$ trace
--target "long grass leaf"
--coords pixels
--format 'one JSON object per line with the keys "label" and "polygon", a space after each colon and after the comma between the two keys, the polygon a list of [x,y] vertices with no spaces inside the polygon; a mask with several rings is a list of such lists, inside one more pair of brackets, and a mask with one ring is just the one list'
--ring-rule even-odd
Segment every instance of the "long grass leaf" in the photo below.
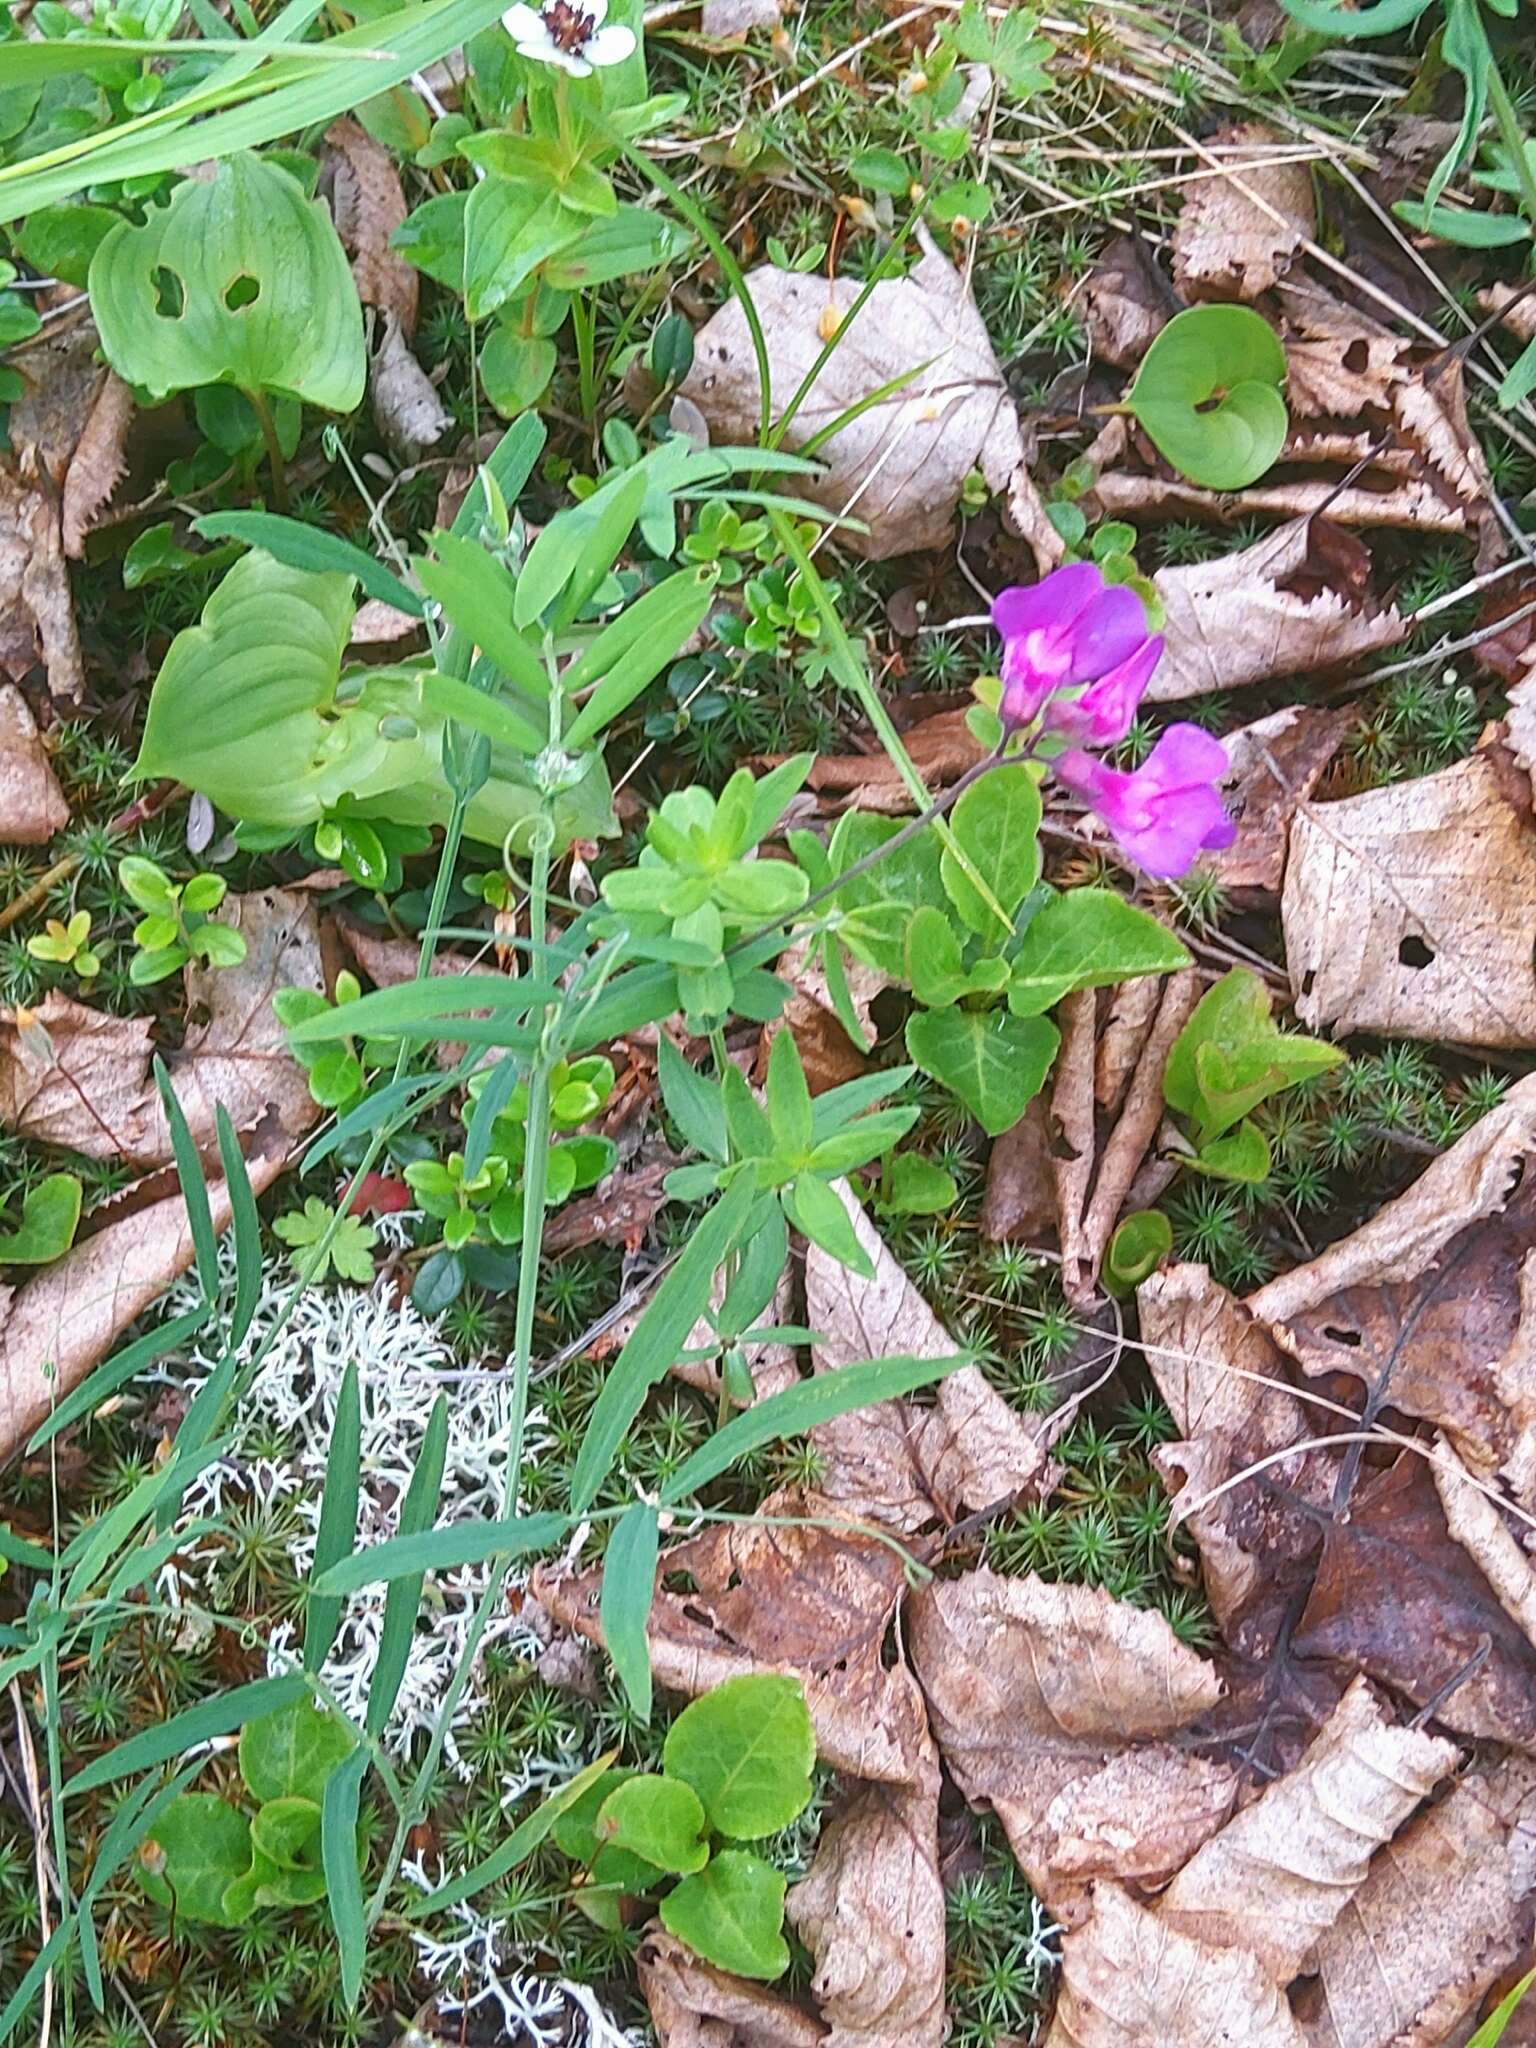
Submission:
{"label": "long grass leaf", "polygon": [[291,1673],[247,1683],[181,1712],[165,1722],[132,1736],[76,1773],[64,1786],[65,1798],[77,1796],[122,1777],[157,1767],[194,1747],[241,1728],[247,1720],[284,1708],[307,1695],[309,1688],[302,1674]]}
{"label": "long grass leaf", "polygon": [[305,1671],[318,1672],[333,1643],[340,1620],[341,1598],[316,1594],[315,1582],[332,1566],[352,1554],[356,1543],[361,1464],[361,1412],[358,1368],[355,1360],[348,1362],[341,1382],[327,1463],[306,1608],[303,1657]]}
{"label": "long grass leaf", "polygon": [[[390,1581],[381,1628],[379,1650],[369,1689],[366,1724],[369,1735],[381,1735],[394,1706],[407,1666],[423,1582],[422,1573]],[[448,1432],[448,1408],[445,1396],[439,1395],[433,1406],[417,1461],[400,1509],[396,1534],[404,1538],[429,1532],[436,1514],[446,1459]]]}

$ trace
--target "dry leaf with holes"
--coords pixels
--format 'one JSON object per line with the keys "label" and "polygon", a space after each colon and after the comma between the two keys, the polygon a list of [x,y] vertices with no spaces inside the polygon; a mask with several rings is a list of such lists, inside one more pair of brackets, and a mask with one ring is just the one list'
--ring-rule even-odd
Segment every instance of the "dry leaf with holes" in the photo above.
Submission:
{"label": "dry leaf with holes", "polygon": [[69,809],[27,702],[14,684],[0,682],[0,844],[43,845],[69,821]]}
{"label": "dry leaf with holes", "polygon": [[1300,1988],[1295,2002],[1308,2048],[1440,2048],[1465,2038],[1461,2025],[1475,2015],[1482,1996],[1529,1942],[1531,1894],[1536,1887],[1536,1764],[1512,1756],[1469,1774],[1376,1857],[1370,1873],[1319,1944],[1310,1983]]}
{"label": "dry leaf with holes", "polygon": [[1165,1927],[1159,1918],[1110,1882],[1093,1887],[1091,1917],[1063,1940],[1059,2002],[1043,2048],[1226,2048],[1308,2048],[1284,1995],[1245,1952],[1214,1950]]}
{"label": "dry leaf with holes", "polygon": [[1282,907],[1288,966],[1298,1015],[1311,1026],[1503,1047],[1536,1046],[1536,980],[1531,971],[1536,932],[1536,843],[1529,787],[1505,749],[1486,748],[1438,774],[1380,787],[1340,801],[1300,807],[1292,822]]}
{"label": "dry leaf with holes", "polygon": [[1461,1757],[1455,1743],[1389,1721],[1366,1681],[1357,1678],[1295,1768],[1266,1789],[1193,1855],[1155,1907],[1161,1924],[1212,1948],[1247,1951],[1276,1984],[1285,1984],[1302,1969],[1317,1942],[1366,1878],[1374,1850],[1388,1841]]}
{"label": "dry leaf with holes", "polygon": [[[965,477],[979,466],[994,490],[1002,490],[1024,457],[1014,404],[985,328],[957,272],[932,244],[909,276],[878,282],[844,332],[789,428],[784,445],[795,450],[859,402],[898,379],[900,388],[869,406],[817,451],[826,473],[797,481],[799,490],[835,514],[846,510],[869,530],[845,534],[846,545],[873,559],[940,546],[948,540]],[[763,265],[746,279],[768,342],[772,418],[780,417],[864,288],[855,279],[826,279]],[[701,410],[715,442],[734,445],[754,443],[760,427],[761,384],[751,337],[739,300],[734,295],[697,335],[694,365],[680,391]]]}
{"label": "dry leaf with holes", "polygon": [[1219,173],[1193,176],[1184,187],[1184,201],[1173,236],[1174,281],[1189,299],[1257,299],[1274,286],[1304,242],[1312,239],[1317,224],[1309,152],[1299,161],[1297,142],[1260,122],[1250,122],[1220,129],[1211,137],[1203,154],[1220,160]]}
{"label": "dry leaf with holes", "polygon": [[658,1927],[649,1929],[635,1957],[636,1974],[661,2048],[821,2048],[827,2033],[821,2024],[763,1986],[732,1977],[701,1961],[690,1949]]}
{"label": "dry leaf with holes", "polygon": [[[902,1399],[887,1401],[818,1426],[811,1434],[823,1461],[820,1489],[852,1514],[872,1516],[907,1533],[998,1505],[1037,1485],[1047,1464],[1040,1421],[1018,1416],[973,1365],[949,1373],[937,1385],[931,1407]],[[897,1356],[946,1358],[963,1349],[946,1331],[843,1183],[837,1187],[861,1245],[875,1266],[872,1280],[852,1273],[814,1243],[805,1248],[806,1319],[817,1334],[812,1360],[821,1373],[861,1360]],[[1058,1410],[1044,1433],[1051,1442],[1071,1418]]]}
{"label": "dry leaf with holes", "polygon": [[[88,1220],[89,1235],[18,1290],[0,1287],[0,1458],[8,1457],[115,1344],[124,1332],[193,1262],[193,1249],[184,1202],[170,1173],[126,1190]],[[248,1176],[258,1196],[285,1170],[294,1153],[294,1138],[272,1119],[260,1125],[245,1142]],[[214,1228],[221,1233],[230,1222],[230,1203],[224,1181],[210,1174],[209,1192]]]}
{"label": "dry leaf with holes", "polygon": [[[692,1697],[729,1677],[760,1671],[786,1671],[802,1679],[823,1760],[854,1776],[895,1784],[934,1783],[936,1767],[920,1691],[904,1664],[885,1665],[882,1650],[907,1585],[901,1560],[887,1543],[846,1520],[846,1505],[790,1488],[764,1500],[757,1523],[717,1525],[663,1552],[647,1633],[656,1683]],[[587,1572],[538,1571],[533,1581],[537,1601],[555,1619],[592,1642],[602,1642],[598,1613],[601,1567]],[[694,1590],[670,1591],[667,1579],[685,1573]],[[808,1518],[827,1526],[803,1527]]]}
{"label": "dry leaf with holes", "polygon": [[823,1830],[810,1871],[787,1897],[788,1920],[816,1959],[811,1992],[830,2027],[825,2048],[938,2048],[945,2035],[945,1899],[938,1868],[938,1789],[937,1778],[921,1787],[859,1786]]}
{"label": "dry leaf with holes", "polygon": [[[288,1051],[286,1036],[271,1007],[271,996],[280,987],[322,988],[319,919],[312,896],[271,889],[227,899],[219,918],[246,936],[247,958],[234,967],[187,966],[184,978],[188,1025],[181,1048],[167,1058],[171,1080],[196,1141],[205,1151],[215,1143],[215,1106],[224,1106],[237,1130],[249,1129],[271,1112],[289,1135],[306,1130],[316,1114],[305,1075]],[[168,1122],[150,1071],[153,1054],[153,1020],[109,1015],[52,991],[24,1029],[16,1019],[0,1019],[0,1125],[24,1136],[98,1158],[116,1158],[142,1165],[160,1164],[172,1156]]]}
{"label": "dry leaf with holes", "polygon": [[1163,701],[1231,689],[1285,675],[1316,674],[1398,643],[1409,629],[1401,616],[1374,596],[1370,550],[1327,518],[1299,519],[1234,553],[1208,563],[1162,570],[1153,579],[1165,611],[1165,651],[1147,691],[1148,701]]}
{"label": "dry leaf with holes", "polygon": [[999,1576],[986,1569],[920,1589],[907,1606],[907,1642],[947,1769],[967,1799],[993,1807],[1032,1886],[1054,1916],[1075,1924],[1086,1915],[1091,1881],[1108,1875],[1151,1888],[1168,1878],[1226,1821],[1239,1785],[1235,1769],[1175,1747],[1167,1739],[1216,1707],[1223,1687],[1212,1665],[1179,1642],[1162,1616],[1118,1602],[1102,1589]]}

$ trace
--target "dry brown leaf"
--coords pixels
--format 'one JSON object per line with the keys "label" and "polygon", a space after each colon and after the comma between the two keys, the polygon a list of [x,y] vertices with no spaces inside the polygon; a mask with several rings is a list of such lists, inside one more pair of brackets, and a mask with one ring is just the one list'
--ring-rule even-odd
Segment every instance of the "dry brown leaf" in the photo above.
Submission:
{"label": "dry brown leaf", "polygon": [[[652,1667],[657,1683],[692,1698],[730,1676],[778,1670],[801,1678],[823,1760],[852,1775],[891,1784],[933,1784],[936,1764],[920,1692],[905,1664],[884,1665],[882,1649],[907,1586],[901,1561],[887,1542],[847,1521],[844,1505],[788,1489],[762,1502],[761,1516],[827,1523],[815,1528],[768,1521],[718,1525],[663,1552],[648,1628]],[[600,1569],[583,1573],[538,1572],[534,1593],[546,1612],[590,1641],[600,1642]],[[666,1580],[684,1573],[694,1589],[673,1592]]]}
{"label": "dry brown leaf", "polygon": [[1037,1094],[1018,1123],[994,1141],[989,1157],[986,1186],[980,1223],[981,1236],[989,1242],[1039,1242],[1055,1220],[1055,1201],[1051,1175],[1050,1136],[1044,1099]]}
{"label": "dry brown leaf", "polygon": [[1117,1110],[1139,1063],[1148,1032],[1162,1002],[1164,985],[1162,976],[1142,974],[1112,988],[1096,1051],[1094,1077],[1094,1098],[1099,1111]]}
{"label": "dry brown leaf", "polygon": [[[907,378],[898,391],[870,406],[817,452],[826,474],[799,480],[799,489],[833,512],[848,511],[869,529],[844,535],[847,546],[874,559],[942,545],[949,538],[964,479],[978,465],[994,489],[1002,491],[1024,456],[1014,405],[982,321],[953,266],[932,245],[909,276],[877,283],[794,418],[785,444],[794,450],[854,405],[897,378]],[[784,410],[863,288],[853,279],[826,280],[764,265],[746,278],[768,340],[773,415]],[[739,301],[734,296],[698,334],[693,368],[680,391],[702,411],[715,440],[729,445],[755,440],[760,424],[760,383],[752,342]]]}
{"label": "dry brown leaf", "polygon": [[788,1896],[787,1917],[816,1960],[811,1992],[830,2027],[826,2048],[939,2048],[945,2032],[945,1900],[938,1869],[938,1787],[936,1779],[919,1787],[861,1786],[824,1829],[810,1871]]}
{"label": "dry brown leaf", "polygon": [[1314,706],[1289,706],[1225,738],[1234,781],[1226,792],[1228,809],[1238,828],[1233,845],[1206,857],[1228,891],[1256,890],[1272,896],[1280,891],[1285,873],[1292,820],[1298,807],[1309,799],[1358,716],[1351,708],[1330,709]]}
{"label": "dry brown leaf", "polygon": [[1505,1966],[1519,1955],[1529,1933],[1529,1897],[1536,1884],[1536,1765],[1515,1756],[1468,1775],[1376,1857],[1368,1877],[1319,1944],[1314,1983],[1296,2001],[1308,2048],[1443,2048]]}
{"label": "dry brown leaf", "polygon": [[1092,1916],[1064,1939],[1060,1996],[1044,2048],[1230,2048],[1306,2048],[1305,2038],[1291,2014],[1284,1994],[1263,1973],[1253,1958],[1240,1951],[1212,1950],[1168,1928],[1114,1884],[1101,1882],[1092,1889]]}
{"label": "dry brown leaf", "polygon": [[702,0],[701,27],[704,36],[713,40],[725,40],[743,36],[753,29],[777,27],[781,17],[780,0]]}
{"label": "dry brown leaf", "polygon": [[1329,518],[1299,519],[1241,550],[1213,562],[1159,571],[1154,581],[1166,615],[1164,655],[1148,687],[1148,700],[1163,701],[1230,689],[1284,675],[1317,673],[1398,643],[1409,629],[1400,615],[1372,599],[1370,551]]}
{"label": "dry brown leaf", "polygon": [[1296,143],[1263,123],[1249,122],[1220,129],[1208,140],[1208,153],[1221,160],[1221,174],[1191,180],[1173,236],[1174,282],[1192,299],[1256,299],[1273,287],[1299,249],[1315,232],[1316,214],[1309,162],[1296,160]]}
{"label": "dry brown leaf", "polygon": [[1388,1722],[1365,1680],[1356,1678],[1298,1764],[1194,1853],[1155,1908],[1160,1923],[1212,1948],[1250,1952],[1277,1986],[1295,1977],[1367,1873],[1374,1851],[1392,1836],[1460,1758],[1455,1743]]}
{"label": "dry brown leaf", "polygon": [[1479,1566],[1501,1606],[1531,1642],[1536,1645],[1536,1571],[1501,1514],[1497,1501],[1475,1483],[1447,1440],[1441,1439],[1435,1447],[1430,1470],[1451,1537],[1462,1546]]}
{"label": "dry brown leaf", "polygon": [[1089,273],[1077,302],[1087,327],[1094,356],[1129,371],[1137,368],[1156,334],[1182,307],[1182,302],[1159,267],[1148,244],[1139,236],[1119,235],[1108,244]]}
{"label": "dry brown leaf", "polygon": [[362,303],[392,315],[408,339],[415,330],[419,294],[419,273],[394,247],[391,239],[409,211],[396,163],[388,151],[350,117],[335,120],[325,133],[318,188],[329,204],[338,234],[350,258],[353,277]]}
{"label": "dry brown leaf", "polygon": [[354,614],[349,639],[349,647],[391,645],[422,631],[422,621],[380,599],[368,599]]}
{"label": "dry brown leaf", "polygon": [[[1206,1594],[1228,1642],[1239,1654],[1262,1658],[1273,1645],[1277,1614],[1318,1551],[1318,1525],[1305,1506],[1321,1510],[1331,1497],[1333,1471],[1326,1455],[1305,1448],[1316,1433],[1300,1400],[1286,1387],[1285,1357],[1264,1327],[1199,1265],[1182,1263],[1151,1276],[1137,1291],[1143,1353],[1183,1440],[1161,1447],[1154,1460],[1172,1495],[1172,1516],[1188,1526],[1200,1550]],[[1238,1486],[1202,1507],[1203,1496],[1276,1452],[1294,1449],[1295,1455],[1268,1468],[1272,1484]]]}
{"label": "dry brown leaf", "polygon": [[1479,306],[1488,314],[1497,314],[1508,331],[1524,345],[1536,339],[1536,294],[1532,294],[1528,282],[1523,288],[1498,282],[1477,293]]}
{"label": "dry brown leaf", "polygon": [[[184,972],[188,1026],[181,1049],[166,1059],[173,1085],[197,1144],[205,1150],[215,1142],[215,1106],[223,1105],[238,1131],[250,1128],[272,1111],[289,1135],[306,1129],[316,1114],[305,1075],[291,1056],[270,999],[279,987],[322,988],[319,917],[311,895],[276,889],[228,899],[220,917],[247,937],[247,958],[237,966],[215,970],[195,963]],[[107,1015],[53,991],[25,1025],[0,1017],[0,1126],[96,1158],[119,1158],[140,1165],[158,1164],[172,1157],[168,1121],[149,1070],[153,1052],[151,1020]]]}
{"label": "dry brown leaf", "polygon": [[0,682],[0,844],[43,845],[69,821],[69,810],[27,702],[14,684]]}
{"label": "dry brown leaf", "polygon": [[65,553],[74,560],[82,557],[85,537],[126,471],[125,443],[135,408],[130,388],[100,360],[96,327],[86,319],[49,336],[26,352],[23,373],[30,387],[10,412],[10,435],[22,478],[51,481],[58,494],[60,536]]}
{"label": "dry brown leaf", "polygon": [[1485,749],[1437,774],[1378,788],[1338,802],[1300,807],[1293,819],[1282,906],[1288,964],[1297,1012],[1310,1025],[1493,1046],[1536,1046],[1536,984],[1532,975],[1532,946],[1536,933],[1536,840],[1524,778],[1505,771],[1494,748]]}
{"label": "dry brown leaf", "polygon": [[[0,1460],[10,1455],[109,1350],[125,1329],[193,1262],[193,1248],[182,1195],[173,1193],[107,1223],[14,1293],[0,1288]],[[259,1196],[287,1166],[292,1153],[292,1138],[272,1121],[259,1127],[245,1147],[252,1190]],[[223,1180],[210,1177],[209,1196],[215,1230],[222,1231],[230,1221],[230,1202]]]}
{"label": "dry brown leaf", "polygon": [[375,421],[389,446],[402,461],[415,462],[425,450],[439,445],[455,424],[437,389],[412,352],[394,313],[382,315],[382,337],[371,360],[370,399]]}
{"label": "dry brown leaf", "polygon": [[647,2001],[660,2048],[820,2048],[826,2037],[826,2028],[764,1987],[728,1975],[701,1961],[689,1948],[659,1928],[650,1929],[637,1952],[635,1966],[641,1990]]}
{"label": "dry brown leaf", "polygon": [[[824,1460],[820,1489],[849,1513],[871,1517],[908,1532],[1006,1502],[1039,1482],[1047,1457],[1034,1424],[1015,1413],[975,1367],[965,1366],[941,1379],[929,1409],[908,1400],[890,1400],[819,1426],[811,1434]],[[859,1360],[897,1356],[944,1358],[963,1348],[944,1329],[844,1184],[837,1184],[858,1239],[875,1266],[874,1277],[866,1282],[812,1243],[806,1249],[805,1280],[808,1323],[819,1335],[812,1357],[818,1371],[835,1370]]]}
{"label": "dry brown leaf", "polygon": [[52,695],[73,700],[84,694],[84,670],[62,544],[60,503],[51,486],[22,479],[8,463],[0,463],[0,672],[19,683],[42,659]]}
{"label": "dry brown leaf", "polygon": [[1163,1739],[1215,1708],[1223,1688],[1211,1665],[1180,1643],[1161,1615],[1129,1607],[1097,1588],[1000,1577],[985,1569],[919,1590],[907,1607],[907,1642],[946,1766],[966,1798],[993,1806],[1035,1891],[1053,1914],[1074,1924],[1086,1913],[1089,1880],[1112,1875],[1152,1886],[1170,1876],[1228,1817],[1239,1783],[1234,1769],[1177,1749]]}
{"label": "dry brown leaf", "polygon": [[[818,756],[807,778],[808,787],[820,794],[835,794],[844,799],[841,808],[873,810],[884,813],[902,813],[915,809],[912,794],[888,755],[881,751],[869,755]],[[931,789],[942,789],[983,758],[984,752],[969,729],[964,709],[937,713],[910,728],[903,736],[910,758]]]}

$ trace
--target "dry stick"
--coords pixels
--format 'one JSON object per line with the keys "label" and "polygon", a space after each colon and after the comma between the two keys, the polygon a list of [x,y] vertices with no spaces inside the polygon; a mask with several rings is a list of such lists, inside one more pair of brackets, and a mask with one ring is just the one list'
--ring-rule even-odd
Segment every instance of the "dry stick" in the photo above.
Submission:
{"label": "dry stick", "polygon": [[1053,1150],[1052,1171],[1057,1196],[1063,1289],[1071,1301],[1080,1301],[1085,1292],[1082,1216],[1094,1163],[1094,1069],[1096,1038],[1096,991],[1089,988],[1066,997],[1060,1007],[1062,1037],[1050,1112],[1059,1133],[1057,1144],[1071,1150]]}
{"label": "dry stick", "polygon": [[1202,994],[1202,978],[1197,969],[1187,968],[1174,973],[1166,983],[1155,1023],[1149,1032],[1119,1120],[1104,1147],[1091,1200],[1082,1223],[1082,1251],[1088,1281],[1095,1279],[1127,1194],[1163,1117],[1163,1075],[1170,1051]]}
{"label": "dry stick", "polygon": [[1100,1035],[1095,1064],[1095,1096],[1100,1110],[1112,1114],[1121,1107],[1126,1091],[1144,1056],[1149,1034],[1163,998],[1165,982],[1159,975],[1142,975],[1121,983],[1114,991],[1105,1025]]}

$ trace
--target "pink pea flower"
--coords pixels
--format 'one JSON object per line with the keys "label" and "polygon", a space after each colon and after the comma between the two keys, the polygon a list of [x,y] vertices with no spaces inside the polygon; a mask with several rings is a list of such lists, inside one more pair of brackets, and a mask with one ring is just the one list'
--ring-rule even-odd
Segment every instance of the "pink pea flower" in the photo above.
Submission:
{"label": "pink pea flower", "polygon": [[[1000,717],[1013,730],[1031,724],[1050,703],[1047,723],[1067,736],[1104,746],[1122,738],[1162,648],[1162,640],[1149,635],[1143,601],[1127,586],[1106,584],[1097,565],[1077,562],[1055,569],[1034,586],[1005,588],[993,602],[993,622],[1004,641]],[[1083,685],[1101,685],[1104,693],[1085,705],[1086,691],[1069,706],[1056,693]]]}
{"label": "pink pea flower", "polygon": [[1143,766],[1130,773],[1118,771],[1078,748],[1058,756],[1050,765],[1058,779],[1101,817],[1121,850],[1151,877],[1172,880],[1185,874],[1201,851],[1230,846],[1237,830],[1225,810],[1218,784],[1228,772],[1226,752],[1217,740],[1193,724],[1179,723],[1165,729]]}

